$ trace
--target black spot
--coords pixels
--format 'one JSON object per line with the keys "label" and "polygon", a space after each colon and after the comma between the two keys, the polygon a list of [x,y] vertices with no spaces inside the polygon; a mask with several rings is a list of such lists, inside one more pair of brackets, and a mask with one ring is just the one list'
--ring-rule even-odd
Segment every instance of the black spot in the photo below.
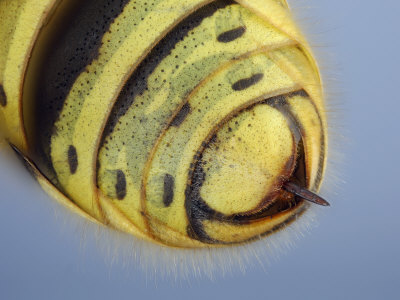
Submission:
{"label": "black spot", "polygon": [[265,76],[261,73],[257,73],[252,76],[251,77],[239,80],[232,85],[232,89],[236,91],[240,91],[244,90],[257,83]]}
{"label": "black spot", "polygon": [[245,33],[247,27],[241,26],[240,27],[224,32],[220,34],[217,38],[218,41],[223,43],[227,43],[235,40],[239,38]]}
{"label": "black spot", "polygon": [[78,158],[76,148],[72,145],[70,145],[68,149],[68,161],[70,169],[70,173],[73,174],[76,172],[78,165]]}
{"label": "black spot", "polygon": [[121,170],[117,170],[117,182],[115,185],[115,186],[117,197],[118,200],[122,200],[125,198],[126,194],[126,178],[124,172]]}
{"label": "black spot", "polygon": [[4,89],[2,85],[0,85],[0,105],[4,107],[7,105],[7,99]]}
{"label": "black spot", "polygon": [[172,121],[171,124],[171,126],[179,127],[189,113],[191,109],[190,105],[189,103],[185,103],[180,110]]}
{"label": "black spot", "polygon": [[169,174],[165,174],[164,179],[164,189],[163,202],[165,206],[166,207],[170,206],[173,200],[174,194],[174,178],[173,176]]}

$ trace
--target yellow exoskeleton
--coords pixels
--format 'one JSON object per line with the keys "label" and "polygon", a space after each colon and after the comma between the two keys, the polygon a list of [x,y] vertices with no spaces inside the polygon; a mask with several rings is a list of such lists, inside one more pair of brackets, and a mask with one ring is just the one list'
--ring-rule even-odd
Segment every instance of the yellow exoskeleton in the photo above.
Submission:
{"label": "yellow exoskeleton", "polygon": [[57,200],[75,212],[93,221],[165,246],[183,248],[218,247],[244,243],[267,236],[293,221],[311,205],[309,201],[327,206],[326,201],[316,195],[323,177],[327,150],[327,127],[320,75],[309,46],[294,23],[285,0],[119,0],[112,1],[90,0],[0,0],[0,111],[5,139],[22,158],[41,186]]}

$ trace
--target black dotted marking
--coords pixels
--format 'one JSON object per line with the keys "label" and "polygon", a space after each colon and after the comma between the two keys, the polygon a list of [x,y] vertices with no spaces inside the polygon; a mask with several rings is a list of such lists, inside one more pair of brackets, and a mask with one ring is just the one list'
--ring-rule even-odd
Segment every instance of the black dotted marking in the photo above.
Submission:
{"label": "black dotted marking", "polygon": [[[43,64],[38,67],[37,76],[37,92],[34,96],[35,104],[33,114],[40,117],[36,118],[36,127],[34,139],[37,145],[39,164],[45,166],[47,176],[53,178],[55,174],[51,161],[50,150],[51,136],[56,133],[54,125],[59,117],[66,117],[60,114],[63,108],[65,100],[78,76],[83,72],[89,72],[86,67],[98,58],[100,48],[103,42],[103,37],[109,30],[112,23],[122,12],[129,0],[117,0],[111,1],[101,0],[88,0],[84,1],[72,1],[67,10],[62,12],[56,12],[49,24],[51,25],[53,19],[57,19],[62,25],[58,26],[54,35],[49,36],[49,45],[43,54],[46,58]],[[74,104],[84,105],[82,101]]]}
{"label": "black dotted marking", "polygon": [[260,73],[258,73],[248,78],[242,79],[236,82],[232,85],[232,89],[236,91],[240,91],[244,90],[257,83],[264,77],[264,74]]}
{"label": "black dotted marking", "polygon": [[0,105],[4,107],[7,105],[7,99],[4,89],[2,85],[0,85]]}
{"label": "black dotted marking", "polygon": [[148,79],[150,76],[163,60],[171,54],[171,52],[176,46],[180,42],[189,35],[190,31],[199,26],[203,21],[205,19],[211,16],[220,9],[236,3],[231,0],[218,0],[220,1],[215,1],[199,9],[188,16],[166,35],[152,50],[133,73],[130,77],[112,109],[110,116],[103,134],[101,145],[103,145],[105,138],[113,132],[115,126],[120,118],[125,114],[135,101],[136,97],[144,92],[148,87]]}
{"label": "black dotted marking", "polygon": [[190,112],[191,110],[190,104],[189,103],[185,103],[172,121],[171,124],[171,126],[179,127],[181,124],[185,119]]}
{"label": "black dotted marking", "polygon": [[218,41],[223,43],[227,43],[235,40],[241,37],[245,33],[246,29],[246,27],[242,26],[225,32],[220,34],[217,38]]}
{"label": "black dotted marking", "polygon": [[164,187],[163,202],[165,206],[166,207],[170,206],[173,200],[174,196],[174,178],[173,176],[169,174],[165,174],[164,179]]}
{"label": "black dotted marking", "polygon": [[70,169],[70,173],[72,174],[76,173],[76,172],[78,165],[78,158],[76,148],[72,145],[70,145],[68,149],[68,161]]}
{"label": "black dotted marking", "polygon": [[122,200],[125,198],[126,194],[126,178],[124,172],[120,170],[117,170],[117,182],[115,186],[117,197],[118,200]]}

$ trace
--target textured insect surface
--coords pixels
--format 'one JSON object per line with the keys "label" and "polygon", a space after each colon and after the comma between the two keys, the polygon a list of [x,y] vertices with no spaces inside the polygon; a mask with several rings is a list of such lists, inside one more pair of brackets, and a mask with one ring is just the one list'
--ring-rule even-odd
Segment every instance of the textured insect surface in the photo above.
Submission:
{"label": "textured insect surface", "polygon": [[0,0],[0,108],[6,139],[23,160],[44,189],[60,202],[90,220],[165,246],[184,248],[217,247],[245,243],[268,236],[293,221],[312,205],[307,200],[326,205],[316,194],[322,181],[327,149],[326,121],[320,76],[309,47],[293,21],[285,0],[144,0],[87,1],[68,0]]}

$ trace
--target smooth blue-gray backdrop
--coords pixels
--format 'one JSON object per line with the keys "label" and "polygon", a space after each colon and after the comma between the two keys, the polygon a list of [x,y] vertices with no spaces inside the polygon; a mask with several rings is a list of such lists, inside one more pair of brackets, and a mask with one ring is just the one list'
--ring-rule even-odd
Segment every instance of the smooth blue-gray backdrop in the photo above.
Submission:
{"label": "smooth blue-gray backdrop", "polygon": [[13,157],[3,153],[0,162],[0,299],[187,299],[400,299],[400,217],[400,175],[399,93],[400,81],[399,64],[400,34],[400,2],[393,0],[376,1],[370,0],[311,0],[298,2],[291,0],[296,14],[311,40],[321,62],[333,113],[338,112],[344,116],[334,120],[337,135],[345,131],[346,138],[342,143],[343,148],[336,146],[336,152],[346,152],[344,163],[340,164],[335,157],[332,162],[336,167],[338,178],[332,181],[346,180],[347,184],[338,184],[337,195],[330,198],[332,205],[319,217],[319,225],[297,243],[297,247],[269,265],[266,272],[257,267],[251,267],[244,275],[239,272],[225,278],[218,277],[213,281],[204,278],[176,283],[172,280],[153,282],[140,269],[130,268],[128,272],[121,262],[110,266],[92,238],[86,238],[86,246],[81,247],[81,230],[62,224],[63,218],[55,218],[51,202]]}

